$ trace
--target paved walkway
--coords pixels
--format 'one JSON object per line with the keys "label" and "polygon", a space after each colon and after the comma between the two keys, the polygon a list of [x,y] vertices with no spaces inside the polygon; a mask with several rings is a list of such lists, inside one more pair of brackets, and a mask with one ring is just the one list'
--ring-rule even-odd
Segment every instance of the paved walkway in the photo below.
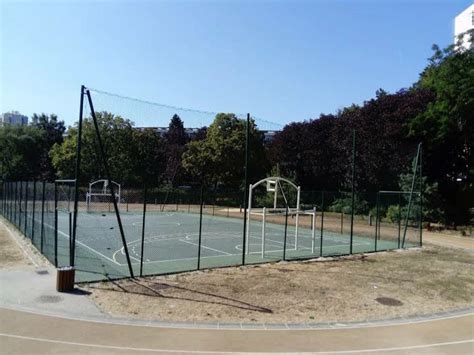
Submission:
{"label": "paved walkway", "polygon": [[474,354],[474,313],[468,311],[424,318],[416,318],[360,324],[329,324],[310,329],[306,326],[294,326],[289,329],[222,329],[211,329],[217,325],[194,324],[190,326],[165,323],[114,319],[104,314],[86,297],[78,293],[68,294],[55,292],[55,269],[50,267],[33,266],[16,270],[0,270],[0,353],[13,354],[69,353],[92,354],[115,354],[176,353],[203,354],[249,352],[303,352],[337,354],[363,353],[376,354]]}

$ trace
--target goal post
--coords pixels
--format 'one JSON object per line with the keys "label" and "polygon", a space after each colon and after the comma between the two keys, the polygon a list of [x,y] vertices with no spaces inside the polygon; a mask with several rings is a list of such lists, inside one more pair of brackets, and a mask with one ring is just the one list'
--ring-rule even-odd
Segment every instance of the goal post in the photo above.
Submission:
{"label": "goal post", "polygon": [[[274,215],[288,209],[289,213],[295,217],[295,222],[294,249],[298,250],[299,221],[299,217],[301,213],[313,215],[313,211],[301,211],[300,202],[301,188],[286,178],[278,177],[268,177],[249,185],[248,205],[247,214],[245,217],[247,221],[246,226],[245,238],[246,244],[245,251],[246,255],[250,253],[249,244],[252,214],[255,214],[253,204],[254,189],[264,184],[267,193],[273,193],[273,208],[262,207],[264,209],[260,209],[262,216],[261,247],[262,258],[265,254],[265,241],[266,233],[265,231],[267,219],[269,215]],[[288,196],[286,196],[282,183],[286,184],[296,192],[296,202],[295,206],[290,206],[291,202]],[[277,202],[279,192],[284,201],[284,208],[278,208]],[[314,235],[314,224],[312,221],[312,235]],[[314,251],[314,239],[312,243]],[[313,218],[315,221],[315,214]]]}
{"label": "goal post", "polygon": [[[99,203],[99,206],[105,203],[111,203],[112,191],[108,184],[108,180],[104,179],[100,179],[92,182],[89,184],[89,188],[86,194],[86,204],[87,212],[90,211],[93,203]],[[117,206],[120,207],[121,197],[121,185],[114,181],[110,181],[114,186],[114,198],[117,203]]]}

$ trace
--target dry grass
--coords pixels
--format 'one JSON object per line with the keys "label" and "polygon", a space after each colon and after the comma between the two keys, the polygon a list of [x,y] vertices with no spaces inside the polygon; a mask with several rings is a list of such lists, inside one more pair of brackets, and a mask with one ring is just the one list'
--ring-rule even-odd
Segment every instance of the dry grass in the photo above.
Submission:
{"label": "dry grass", "polygon": [[26,257],[24,253],[9,233],[4,224],[0,222],[0,268],[12,268],[22,266],[29,266],[33,265],[30,260]]}
{"label": "dry grass", "polygon": [[[321,262],[296,262],[211,270],[136,280],[96,283],[83,287],[91,292],[91,297],[103,311],[116,316],[176,321],[263,322],[274,323],[293,322],[359,321],[413,315],[419,315],[474,306],[474,260],[472,251],[429,246],[419,250],[410,250],[367,255]],[[388,296],[401,302],[398,306],[382,305],[376,299]]]}

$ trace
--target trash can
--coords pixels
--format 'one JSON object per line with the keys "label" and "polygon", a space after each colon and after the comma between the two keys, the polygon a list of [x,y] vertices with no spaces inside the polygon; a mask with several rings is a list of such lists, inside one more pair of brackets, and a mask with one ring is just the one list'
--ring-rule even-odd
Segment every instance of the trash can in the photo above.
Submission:
{"label": "trash can", "polygon": [[75,269],[76,268],[68,266],[70,267],[62,267],[57,269],[57,281],[56,288],[58,292],[69,292],[74,290],[75,273]]}

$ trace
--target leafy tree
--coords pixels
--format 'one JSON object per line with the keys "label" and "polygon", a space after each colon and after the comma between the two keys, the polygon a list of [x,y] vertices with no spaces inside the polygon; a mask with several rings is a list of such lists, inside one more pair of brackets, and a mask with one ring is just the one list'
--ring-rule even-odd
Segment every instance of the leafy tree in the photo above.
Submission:
{"label": "leafy tree", "polygon": [[43,113],[39,115],[35,113],[32,117],[32,121],[31,125],[43,131],[44,131],[43,139],[44,145],[41,149],[41,157],[40,168],[43,178],[50,179],[54,179],[55,173],[49,155],[50,150],[54,144],[61,144],[63,140],[63,135],[66,129],[63,121],[59,121],[56,114],[47,115]]}
{"label": "leafy tree", "polygon": [[169,125],[168,130],[165,135],[166,145],[166,160],[167,158],[165,176],[170,185],[176,185],[182,178],[182,168],[181,161],[182,155],[185,149],[185,145],[189,140],[185,130],[183,122],[179,116],[175,114],[172,118]]}
{"label": "leafy tree", "polygon": [[[133,155],[133,123],[127,119],[105,112],[97,112],[96,115],[101,136],[107,157],[112,179],[122,183],[127,182],[131,183],[137,180],[136,172],[134,171],[136,159]],[[92,119],[87,118],[83,120],[83,127],[81,157],[81,173],[80,180],[84,183],[101,178],[105,178],[105,173],[94,127]],[[51,149],[50,154],[54,168],[55,168],[59,177],[70,177],[74,176],[75,159],[77,143],[77,123],[75,127],[70,129],[69,134],[62,144],[55,144]]]}
{"label": "leafy tree", "polygon": [[135,164],[134,170],[137,174],[137,178],[140,183],[145,183],[149,186],[157,186],[161,180],[165,169],[165,148],[163,140],[155,130],[151,128],[147,128],[143,130],[133,130],[133,153]]}
{"label": "leafy tree", "polygon": [[417,115],[409,124],[410,137],[423,141],[424,151],[424,173],[428,179],[428,183],[436,183],[445,203],[444,214],[447,221],[451,221],[456,224],[469,222],[469,208],[473,207],[474,195],[474,137],[474,49],[462,50],[455,46],[450,46],[442,50],[437,45],[433,46],[434,54],[430,59],[427,68],[421,73],[419,81],[413,87],[427,89],[433,91],[437,99],[431,103],[425,111]]}
{"label": "leafy tree", "polygon": [[23,180],[36,179],[41,177],[41,165],[44,143],[44,131],[32,126],[5,126],[0,129],[0,176],[2,179],[15,180]]}
{"label": "leafy tree", "polygon": [[[234,114],[219,113],[207,130],[205,140],[193,141],[187,144],[187,149],[183,156],[182,163],[185,170],[194,177],[206,183],[206,184],[215,186],[222,185],[228,187],[242,187],[244,172],[246,121],[238,119]],[[250,181],[253,181],[265,173],[267,165],[265,158],[263,144],[263,136],[261,132],[257,130],[255,123],[252,119],[250,125],[249,147],[250,151],[249,168]]]}

